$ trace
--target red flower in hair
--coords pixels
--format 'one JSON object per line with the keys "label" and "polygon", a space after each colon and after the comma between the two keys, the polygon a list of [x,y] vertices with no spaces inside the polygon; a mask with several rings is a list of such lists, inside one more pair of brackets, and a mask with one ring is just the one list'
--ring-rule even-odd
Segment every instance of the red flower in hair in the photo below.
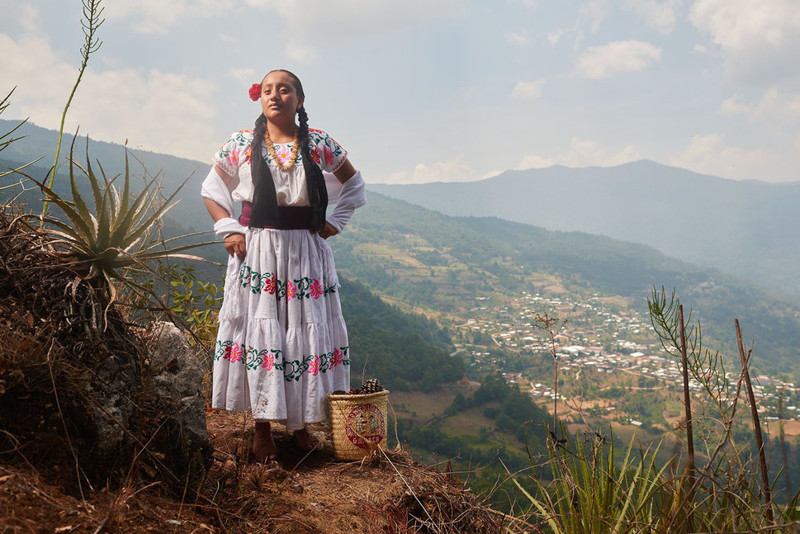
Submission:
{"label": "red flower in hair", "polygon": [[251,100],[255,101],[259,99],[261,94],[261,84],[257,83],[255,83],[250,87],[249,91],[249,95],[251,99]]}

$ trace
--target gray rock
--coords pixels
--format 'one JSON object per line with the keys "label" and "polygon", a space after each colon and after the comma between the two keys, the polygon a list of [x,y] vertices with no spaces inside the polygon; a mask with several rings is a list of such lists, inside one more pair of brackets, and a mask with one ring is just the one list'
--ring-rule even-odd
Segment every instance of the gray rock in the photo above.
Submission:
{"label": "gray rock", "polygon": [[202,477],[209,466],[213,450],[207,435],[204,397],[202,388],[204,371],[201,363],[183,334],[174,324],[166,322],[155,322],[148,329],[151,380],[149,393],[163,408],[160,419],[163,424],[157,438],[158,449],[165,453],[168,465],[179,478],[188,477],[190,481],[195,481]]}

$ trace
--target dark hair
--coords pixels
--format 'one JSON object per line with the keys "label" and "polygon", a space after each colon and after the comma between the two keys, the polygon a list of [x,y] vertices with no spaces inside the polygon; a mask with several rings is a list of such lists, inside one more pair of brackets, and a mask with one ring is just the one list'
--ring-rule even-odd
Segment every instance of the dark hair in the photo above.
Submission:
{"label": "dark hair", "polygon": [[[261,148],[267,125],[267,120],[263,113],[255,120],[254,135],[251,147],[252,177],[254,185],[254,195],[250,226],[262,226],[264,219],[274,215],[277,209],[276,195],[270,170],[261,157]],[[296,112],[299,124],[298,135],[298,140],[312,212],[311,229],[319,232],[324,228],[328,197],[323,175],[319,166],[314,161],[309,150],[309,139],[308,116],[303,105]],[[273,72],[283,72],[287,74],[294,80],[293,84],[299,97],[305,98],[305,94],[301,82],[297,76],[288,70],[277,69],[267,73],[264,78]]]}

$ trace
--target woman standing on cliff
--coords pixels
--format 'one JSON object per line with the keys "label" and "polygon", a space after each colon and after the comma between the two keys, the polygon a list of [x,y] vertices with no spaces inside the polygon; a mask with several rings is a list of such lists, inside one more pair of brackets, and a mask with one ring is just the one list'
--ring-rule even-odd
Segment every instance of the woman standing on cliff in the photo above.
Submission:
{"label": "woman standing on cliff", "polygon": [[[325,419],[325,395],[335,390],[349,390],[350,359],[348,337],[338,295],[339,286],[331,250],[325,239],[342,231],[355,209],[366,203],[364,181],[348,159],[346,151],[323,131],[308,128],[304,89],[298,77],[286,70],[273,70],[249,90],[252,100],[260,100],[262,110],[253,129],[235,132],[214,156],[214,166],[203,184],[201,195],[230,256],[228,263],[214,359],[212,407],[236,411],[251,410],[255,423],[254,456],[260,461],[276,459],[278,451],[272,437],[270,421],[283,421],[301,450],[311,450],[317,444],[305,425]],[[335,210],[326,218],[329,190],[338,196]],[[234,219],[233,203],[242,203],[241,217]],[[325,177],[323,170],[335,175]]]}

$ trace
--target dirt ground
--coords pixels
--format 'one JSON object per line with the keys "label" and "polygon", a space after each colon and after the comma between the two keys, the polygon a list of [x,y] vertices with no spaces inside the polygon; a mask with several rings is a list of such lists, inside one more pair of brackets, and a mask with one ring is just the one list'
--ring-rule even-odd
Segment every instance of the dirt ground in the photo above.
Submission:
{"label": "dirt ground", "polygon": [[213,464],[199,493],[181,497],[169,492],[157,481],[132,480],[117,487],[85,489],[84,496],[67,494],[47,482],[30,459],[24,458],[24,448],[14,453],[15,461],[8,461],[9,454],[0,454],[0,533],[84,533],[99,534],[105,532],[206,533],[293,533],[484,532],[517,531],[510,519],[486,507],[454,477],[416,463],[404,452],[392,452],[385,456],[377,453],[359,462],[340,462],[335,460],[326,427],[317,424],[312,430],[320,442],[320,449],[303,454],[282,427],[275,425],[274,435],[281,452],[278,462],[256,464],[251,457],[252,423],[239,414],[209,412],[207,421],[210,438],[215,448]]}

